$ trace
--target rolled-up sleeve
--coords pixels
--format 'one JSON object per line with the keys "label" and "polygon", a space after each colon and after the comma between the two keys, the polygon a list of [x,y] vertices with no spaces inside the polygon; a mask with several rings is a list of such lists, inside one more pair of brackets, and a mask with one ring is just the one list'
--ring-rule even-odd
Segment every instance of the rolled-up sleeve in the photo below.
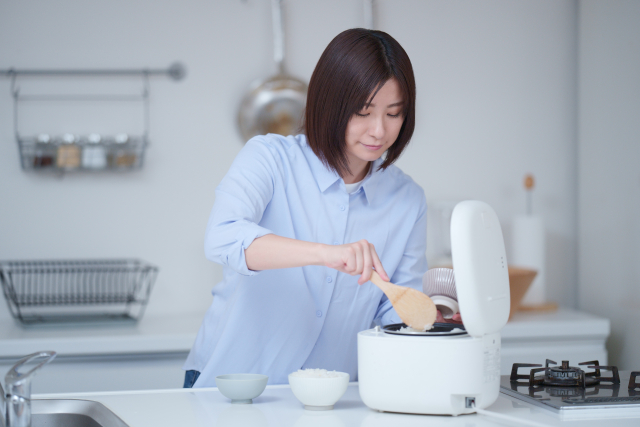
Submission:
{"label": "rolled-up sleeve", "polygon": [[[426,241],[427,208],[426,199],[423,192],[420,210],[412,231],[406,245],[404,253],[398,266],[391,277],[391,282],[397,285],[407,286],[422,292],[422,278],[427,270],[427,264],[425,247]],[[382,326],[402,322],[386,295],[383,295],[374,319],[375,324]]]}
{"label": "rolled-up sleeve", "polygon": [[277,175],[278,167],[274,159],[274,154],[259,136],[248,141],[234,161],[230,169],[216,189],[216,196],[206,229],[204,250],[206,258],[230,268],[243,275],[253,275],[258,272],[247,269],[245,251],[255,239],[273,232],[259,225],[262,215],[273,196],[275,179]]}

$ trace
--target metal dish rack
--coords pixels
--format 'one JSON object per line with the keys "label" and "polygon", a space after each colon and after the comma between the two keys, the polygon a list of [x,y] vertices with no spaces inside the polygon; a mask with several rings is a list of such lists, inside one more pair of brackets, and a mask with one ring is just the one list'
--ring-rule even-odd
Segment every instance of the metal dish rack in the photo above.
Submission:
{"label": "metal dish rack", "polygon": [[23,324],[34,324],[48,322],[69,322],[107,320],[138,320],[142,317],[158,272],[158,267],[137,259],[117,259],[113,260],[52,260],[30,261],[0,261],[0,280],[11,314]]}

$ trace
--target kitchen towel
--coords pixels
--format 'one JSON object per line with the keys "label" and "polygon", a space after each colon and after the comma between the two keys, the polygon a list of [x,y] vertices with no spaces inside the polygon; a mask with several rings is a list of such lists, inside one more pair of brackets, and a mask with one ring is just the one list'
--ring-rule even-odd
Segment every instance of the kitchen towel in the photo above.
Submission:
{"label": "kitchen towel", "polygon": [[520,305],[538,305],[546,303],[545,262],[545,233],[543,221],[540,217],[532,215],[522,215],[514,218],[512,233],[512,253],[509,260],[509,264],[516,267],[521,267],[533,269],[537,271],[537,275],[522,300]]}

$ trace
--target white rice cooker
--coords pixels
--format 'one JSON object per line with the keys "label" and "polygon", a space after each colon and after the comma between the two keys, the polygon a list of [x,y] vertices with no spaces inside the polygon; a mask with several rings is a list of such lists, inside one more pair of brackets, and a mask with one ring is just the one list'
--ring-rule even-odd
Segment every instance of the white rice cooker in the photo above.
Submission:
{"label": "white rice cooker", "polygon": [[362,400],[370,408],[381,411],[420,414],[443,414],[456,415],[469,413],[490,406],[499,395],[501,338],[499,332],[508,320],[510,305],[508,270],[503,238],[497,215],[488,204],[478,201],[463,201],[456,205],[451,219],[451,250],[460,312],[466,331],[457,329],[451,324],[436,324],[433,330],[425,332],[407,333],[399,330],[402,324],[367,330],[358,334],[358,363],[359,389]]}

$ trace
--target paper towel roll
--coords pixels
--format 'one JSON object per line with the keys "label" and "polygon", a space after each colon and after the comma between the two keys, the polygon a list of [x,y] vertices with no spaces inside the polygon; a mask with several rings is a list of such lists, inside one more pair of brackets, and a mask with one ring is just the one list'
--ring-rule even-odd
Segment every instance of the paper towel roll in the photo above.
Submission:
{"label": "paper towel roll", "polygon": [[538,272],[536,276],[520,304],[524,305],[537,305],[546,303],[545,280],[545,234],[544,225],[541,218],[531,215],[516,216],[513,221],[512,238],[512,253],[509,260],[509,264],[516,267],[522,267],[534,269]]}

